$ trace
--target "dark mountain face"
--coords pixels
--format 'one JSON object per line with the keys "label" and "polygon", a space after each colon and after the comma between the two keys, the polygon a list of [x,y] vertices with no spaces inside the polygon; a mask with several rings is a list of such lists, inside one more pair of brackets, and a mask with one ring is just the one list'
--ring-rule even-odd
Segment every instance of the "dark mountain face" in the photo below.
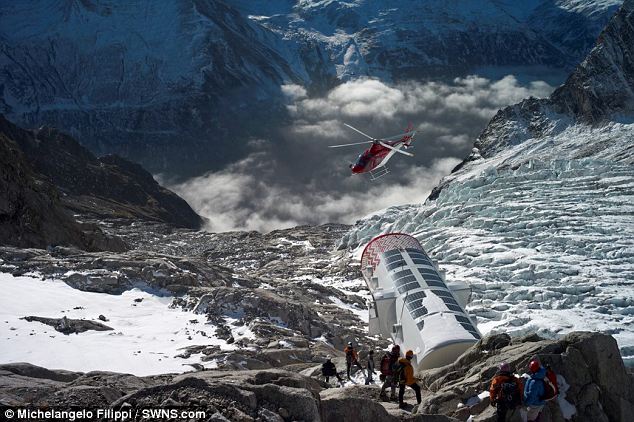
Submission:
{"label": "dark mountain face", "polygon": [[8,2],[0,8],[0,111],[18,123],[31,128],[46,124],[71,134],[97,155],[115,153],[138,162],[151,171],[187,176],[219,168],[245,155],[249,137],[276,138],[274,128],[288,120],[280,86],[291,82],[306,86],[310,93],[319,94],[341,82],[363,76],[392,80],[411,78],[450,78],[473,72],[475,68],[534,65],[557,69],[570,68],[587,52],[591,42],[614,10],[616,2],[596,4],[592,1],[535,3],[484,1],[476,5],[431,0],[418,2],[400,1],[385,2],[360,0],[351,2],[221,1],[197,0],[186,1],[93,3],[53,0],[40,8],[25,2]]}
{"label": "dark mountain face", "polygon": [[627,0],[599,36],[594,47],[585,59],[575,69],[563,85],[559,88],[547,99],[527,99],[518,104],[500,110],[478,138],[475,145],[479,149],[478,154],[485,158],[492,157],[510,145],[516,145],[528,139],[554,134],[575,123],[598,125],[611,121],[630,120],[634,117],[634,1]]}
{"label": "dark mountain face", "polygon": [[31,134],[18,128],[0,117],[0,244],[24,247],[46,248],[51,245],[71,245],[90,251],[108,250],[121,251],[126,250],[126,245],[117,238],[109,237],[94,225],[78,223],[64,207],[58,190],[34,171],[17,143],[33,142]]}
{"label": "dark mountain face", "polygon": [[556,90],[551,97],[558,111],[571,114],[585,122],[596,123],[618,114],[634,116],[634,1],[626,0],[623,5],[601,34],[596,45],[589,55],[575,70],[563,86]]}
{"label": "dark mountain face", "polygon": [[200,228],[202,220],[183,199],[158,184],[149,173],[140,166],[117,156],[106,156],[98,158],[72,138],[54,129],[44,128],[31,132],[23,130],[2,119],[2,130],[11,133],[32,168],[50,183],[58,187],[64,194],[62,201],[66,206],[76,211],[89,213],[107,217],[142,218],[166,222],[175,226],[196,229]]}

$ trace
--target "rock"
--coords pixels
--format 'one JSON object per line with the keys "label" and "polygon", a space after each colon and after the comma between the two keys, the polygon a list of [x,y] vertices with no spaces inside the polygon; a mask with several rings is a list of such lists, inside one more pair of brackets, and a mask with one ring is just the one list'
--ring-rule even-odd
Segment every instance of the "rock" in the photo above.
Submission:
{"label": "rock", "polygon": [[82,373],[63,370],[51,370],[41,367],[26,363],[12,363],[8,364],[1,364],[0,369],[4,374],[9,373],[17,375],[25,378],[44,379],[62,382],[71,382],[82,376]]}
{"label": "rock", "polygon": [[101,313],[98,317],[98,319],[104,322],[110,321],[103,315]]}
{"label": "rock", "polygon": [[36,321],[54,327],[55,330],[67,335],[73,333],[77,334],[83,332],[91,330],[100,331],[114,330],[112,328],[100,323],[94,321],[78,319],[70,319],[65,316],[61,318],[49,318],[33,316],[27,316],[27,317],[20,318],[30,322]]}
{"label": "rock", "polygon": [[[559,340],[522,341],[517,338],[506,346],[487,351],[483,345],[496,343],[486,337],[451,365],[422,373],[422,385],[434,385],[434,390],[424,389],[422,405],[412,406],[413,393],[408,388],[405,400],[410,404],[404,412],[393,402],[379,402],[379,386],[356,386],[327,390],[321,381],[298,373],[279,369],[251,370],[212,370],[142,378],[131,375],[96,372],[86,374],[52,371],[26,364],[0,365],[0,402],[18,405],[50,403],[61,407],[78,403],[91,406],[134,407],[156,407],[165,406],[204,407],[219,420],[281,420],[331,421],[350,420],[394,421],[434,421],[467,420],[471,413],[474,421],[495,421],[494,408],[488,405],[488,397],[468,407],[464,404],[480,392],[488,390],[489,383],[499,361],[504,360],[521,371],[534,356],[552,367],[565,383],[560,400],[567,401],[576,408],[575,421],[626,421],[630,414],[634,390],[633,374],[626,371],[613,338],[600,333],[573,333]],[[558,402],[549,402],[542,415],[542,422],[563,422],[563,415]],[[311,370],[296,368],[311,373],[320,366],[315,364]],[[207,346],[197,346],[200,353]],[[248,351],[233,352],[237,356]],[[518,414],[510,419],[516,422]]]}
{"label": "rock", "polygon": [[[392,404],[389,411],[384,405],[377,400],[380,391],[377,387],[357,386],[340,389],[331,389],[323,390],[320,394],[321,401],[322,419],[325,422],[332,422],[346,420],[372,421],[383,422],[394,422],[404,420],[410,421],[431,422],[436,422],[455,421],[456,419],[440,415],[431,415],[419,414],[403,417],[403,411],[399,410],[397,404]],[[414,410],[414,406],[410,409]]]}
{"label": "rock", "polygon": [[44,127],[32,132],[22,131],[29,135],[16,137],[16,141],[34,170],[49,180],[65,193],[62,199],[64,205],[75,212],[88,213],[101,216],[159,220],[180,227],[199,229],[202,224],[202,220],[183,199],[158,184],[151,175],[139,165],[115,155],[109,155],[98,158],[77,142],[74,138],[50,127]]}
{"label": "rock", "polygon": [[230,419],[225,418],[222,414],[218,413],[214,413],[210,418],[209,421],[212,422],[232,422],[228,420]]}
{"label": "rock", "polygon": [[284,407],[280,407],[279,409],[278,407],[278,414],[285,420],[286,420],[290,419],[291,415],[289,411],[285,408]]}
{"label": "rock", "polygon": [[511,337],[505,333],[488,336],[480,340],[480,348],[483,350],[491,351],[499,349],[508,346],[511,342]]}
{"label": "rock", "polygon": [[118,238],[109,236],[96,226],[77,222],[64,207],[60,193],[47,179],[35,170],[20,145],[36,142],[33,134],[14,125],[0,115],[0,244],[22,247],[35,247],[44,249],[50,245],[73,245],[83,249],[92,251],[105,250],[123,251],[128,247]]}
{"label": "rock", "polygon": [[[480,392],[488,390],[490,381],[497,370],[497,365],[503,361],[508,362],[512,368],[521,373],[526,369],[529,361],[536,355],[544,365],[548,365],[571,386],[560,400],[566,400],[577,409],[576,420],[593,421],[606,420],[623,420],[631,413],[634,402],[634,378],[626,371],[615,340],[610,335],[583,332],[570,334],[560,340],[538,340],[534,338],[518,339],[503,347],[486,350],[491,344],[498,344],[499,336],[486,337],[464,353],[454,364],[423,372],[421,378],[423,384],[433,391],[423,397],[422,411],[436,412],[463,418],[464,409],[457,407]],[[563,421],[558,401],[550,402],[542,415],[542,422]],[[477,415],[477,420],[486,420],[492,414],[486,399],[470,408],[470,413]]]}

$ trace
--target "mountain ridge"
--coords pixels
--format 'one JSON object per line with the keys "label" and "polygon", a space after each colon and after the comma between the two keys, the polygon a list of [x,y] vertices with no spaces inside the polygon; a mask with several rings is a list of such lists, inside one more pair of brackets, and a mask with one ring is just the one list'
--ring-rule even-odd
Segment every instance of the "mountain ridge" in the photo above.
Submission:
{"label": "mountain ridge", "polygon": [[[169,2],[145,7],[140,3],[71,3],[49,0],[36,9],[24,2],[9,2],[0,9],[0,80],[1,92],[0,111],[26,127],[55,126],[71,134],[97,155],[115,153],[138,162],[151,171],[190,176],[218,168],[245,155],[248,146],[233,142],[234,138],[271,136],[271,131],[263,126],[277,126],[288,120],[281,85],[291,83],[306,86],[310,94],[320,95],[343,81],[368,76],[389,80],[447,77],[469,73],[479,66],[499,66],[531,64],[561,68],[573,65],[588,48],[619,0],[563,2],[558,6],[536,0],[521,6],[503,1],[484,1],[460,7],[435,0],[384,4],[378,1],[326,2],[261,2],[192,0],[184,3]],[[540,17],[549,17],[546,27],[537,25]]]}
{"label": "mountain ridge", "polygon": [[6,184],[2,188],[4,237],[1,242],[28,247],[45,247],[58,244],[72,245],[89,250],[126,250],[123,242],[119,239],[108,237],[94,225],[78,223],[69,213],[78,213],[83,217],[89,216],[110,219],[124,219],[142,218],[148,220],[161,221],[180,227],[199,229],[203,221],[182,198],[159,185],[150,174],[138,165],[116,156],[96,157],[71,137],[51,128],[41,128],[35,131],[25,130],[13,124],[0,115],[0,130]]}

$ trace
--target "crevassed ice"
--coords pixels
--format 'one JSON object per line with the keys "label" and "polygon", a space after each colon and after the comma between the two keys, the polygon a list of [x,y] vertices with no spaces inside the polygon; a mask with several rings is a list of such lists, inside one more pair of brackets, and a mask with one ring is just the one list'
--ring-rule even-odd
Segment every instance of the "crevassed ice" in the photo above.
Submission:
{"label": "crevassed ice", "polygon": [[351,245],[363,245],[375,235],[386,232],[402,232],[413,234],[446,271],[448,280],[465,280],[473,286],[473,299],[467,310],[476,316],[481,332],[536,333],[549,337],[575,330],[598,330],[615,335],[625,359],[634,364],[634,173],[631,163],[589,159],[539,161],[536,157],[515,169],[489,168],[478,176],[452,183],[444,188],[437,200],[424,205],[393,208],[358,223],[343,241]]}

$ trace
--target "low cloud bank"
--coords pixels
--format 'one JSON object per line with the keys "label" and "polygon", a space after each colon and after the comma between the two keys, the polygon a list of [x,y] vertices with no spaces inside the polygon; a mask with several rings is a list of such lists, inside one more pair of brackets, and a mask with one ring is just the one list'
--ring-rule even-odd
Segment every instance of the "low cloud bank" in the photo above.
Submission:
{"label": "low cloud bank", "polygon": [[[455,79],[451,84],[435,82],[390,85],[375,79],[362,79],[345,83],[335,88],[323,97],[311,98],[302,86],[288,85],[281,87],[288,100],[288,111],[293,120],[290,125],[279,129],[279,137],[274,140],[260,139],[250,141],[252,154],[219,172],[210,173],[170,187],[186,199],[198,213],[209,219],[209,231],[246,230],[267,231],[299,225],[332,222],[352,223],[357,219],[386,207],[424,201],[432,189],[470,150],[474,140],[497,110],[529,96],[542,97],[549,95],[554,87],[538,80],[524,87],[511,75],[495,81],[476,76]],[[398,155],[389,162],[390,174],[372,183],[365,175],[350,176],[348,166],[363,149],[363,145],[332,150],[328,145],[364,141],[363,137],[344,126],[344,121],[375,137],[384,137],[399,134],[411,121],[418,131],[412,152],[416,154],[414,159]]]}

